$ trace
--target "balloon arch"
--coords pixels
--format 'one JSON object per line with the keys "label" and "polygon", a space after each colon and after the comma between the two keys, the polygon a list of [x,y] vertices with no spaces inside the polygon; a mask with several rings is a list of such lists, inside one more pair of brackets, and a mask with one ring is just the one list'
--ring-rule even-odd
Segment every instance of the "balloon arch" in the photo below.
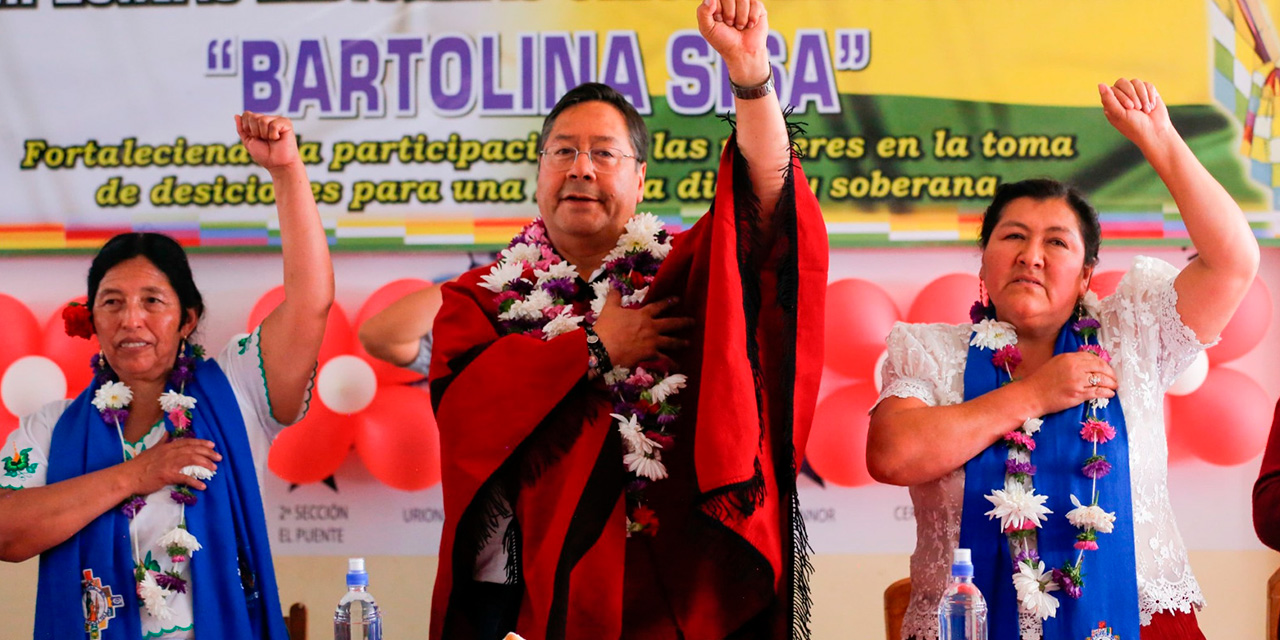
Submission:
{"label": "balloon arch", "polygon": [[[359,344],[353,328],[403,295],[430,284],[424,280],[404,279],[385,284],[366,300],[352,322],[337,303],[330,312],[308,415],[279,436],[269,452],[268,467],[280,478],[298,484],[317,482],[333,474],[353,450],[376,479],[399,490],[412,491],[428,488],[440,481],[439,439],[428,392],[418,384],[418,375],[373,359]],[[864,462],[869,411],[879,396],[881,367],[885,356],[884,339],[896,321],[966,323],[979,280],[972,274],[952,273],[925,284],[903,316],[888,293],[875,283],[853,277],[830,282],[826,300],[826,371],[806,454],[810,467],[827,482],[852,488],[873,483]],[[1256,348],[1269,328],[1273,311],[1270,293],[1261,279],[1257,278],[1218,343],[1201,354],[1172,385],[1165,400],[1170,463],[1194,459],[1228,467],[1250,461],[1262,451],[1268,435],[1272,409],[1270,396],[1248,374],[1223,366]],[[67,337],[58,313],[41,323],[23,302],[0,293],[0,324],[8,333],[0,345],[0,439],[18,426],[18,418],[50,401],[72,396],[88,384],[92,376],[86,362],[98,349],[97,341]],[[282,287],[263,294],[251,312],[246,328],[254,328],[283,298]],[[1115,291],[1123,273],[1111,271],[1096,274],[1090,287],[1103,297]]]}
{"label": "balloon arch", "polygon": [[[427,390],[409,384],[421,376],[371,358],[359,345],[352,324],[339,304],[335,304],[330,312],[307,417],[282,432],[270,449],[267,466],[280,478],[296,484],[314,483],[332,475],[353,449],[373,476],[390,487],[412,492],[430,487],[440,482],[439,440]],[[49,402],[78,394],[92,379],[88,361],[99,349],[96,337],[88,340],[66,336],[60,312],[41,324],[25,303],[0,293],[0,326],[6,327],[7,337],[0,346],[0,441],[18,426],[20,417]],[[386,284],[367,299],[356,316],[355,326],[408,292],[430,285],[427,281],[407,279]],[[282,286],[263,294],[250,313],[246,329],[252,330],[284,299]]]}

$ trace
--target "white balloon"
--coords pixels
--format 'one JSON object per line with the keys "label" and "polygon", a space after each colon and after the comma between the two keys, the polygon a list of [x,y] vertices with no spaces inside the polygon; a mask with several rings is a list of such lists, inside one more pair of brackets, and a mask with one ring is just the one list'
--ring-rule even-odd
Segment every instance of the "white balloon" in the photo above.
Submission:
{"label": "white balloon", "polygon": [[888,355],[886,350],[881,352],[874,365],[873,378],[874,386],[878,394],[882,389],[883,384],[882,373],[882,368],[887,359]]}
{"label": "white balloon", "polygon": [[20,358],[12,363],[0,379],[0,400],[11,414],[21,417],[32,413],[47,403],[66,398],[67,384],[65,376],[56,363],[46,357],[33,355]]}
{"label": "white balloon", "polygon": [[353,414],[364,409],[372,402],[377,390],[377,379],[373,370],[363,359],[350,355],[341,355],[330,360],[323,366],[318,375],[316,385],[317,393],[326,407],[338,414]]}
{"label": "white balloon", "polygon": [[1201,350],[1187,369],[1174,380],[1167,393],[1178,396],[1188,395],[1197,390],[1203,383],[1208,375],[1210,364],[1206,352]]}

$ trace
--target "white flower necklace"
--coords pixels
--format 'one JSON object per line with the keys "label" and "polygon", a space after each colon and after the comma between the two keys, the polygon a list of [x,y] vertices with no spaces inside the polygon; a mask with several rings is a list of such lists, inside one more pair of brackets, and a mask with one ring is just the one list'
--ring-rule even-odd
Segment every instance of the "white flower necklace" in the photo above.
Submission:
{"label": "white flower necklace", "polygon": [[[551,245],[543,219],[537,218],[516,235],[487,275],[481,277],[481,286],[496,294],[499,325],[509,334],[522,334],[548,340],[595,322],[611,290],[618,290],[624,308],[642,305],[658,270],[671,248],[671,238],[657,217],[648,213],[638,213],[629,220],[614,249],[605,257],[601,272],[605,276],[592,284],[593,297],[587,310],[575,308],[580,276],[575,267],[559,256]],[[655,360],[634,368],[616,367],[604,374],[604,381],[615,399],[613,418],[624,443],[624,463],[632,477],[627,486],[628,506],[627,533],[657,534],[658,518],[644,503],[644,490],[650,483],[668,477],[661,453],[675,442],[668,429],[678,416],[679,407],[672,399],[686,384],[686,376],[669,372],[662,363]]]}
{"label": "white flower necklace", "polygon": [[[1011,551],[1015,555],[1013,580],[1021,610],[1041,621],[1055,616],[1060,602],[1050,592],[1061,590],[1070,597],[1079,599],[1083,592],[1083,568],[1084,552],[1098,549],[1097,534],[1112,532],[1116,516],[1100,507],[1097,480],[1110,473],[1111,465],[1097,448],[1117,435],[1113,426],[1098,418],[1097,410],[1107,406],[1108,399],[1089,400],[1087,418],[1081,425],[1080,437],[1093,445],[1092,455],[1082,465],[1081,472],[1092,480],[1091,501],[1085,505],[1073,494],[1070,498],[1075,507],[1064,516],[1080,531],[1074,546],[1078,551],[1075,561],[1047,571],[1037,551],[1037,531],[1052,511],[1043,505],[1049,496],[1036,493],[1032,480],[1037,470],[1030,460],[1036,444],[1034,438],[1043,423],[1042,418],[1030,418],[1003,438],[1008,449],[1004,486],[984,497],[995,507],[983,515],[999,520],[1000,529],[1009,538]],[[970,345],[994,352],[992,363],[1007,373],[1010,381],[1022,359],[1014,326],[994,319],[979,302],[971,312],[975,322]],[[1095,341],[1100,325],[1096,319],[1097,297],[1090,291],[1084,298],[1084,313],[1071,327],[1088,343],[1080,347],[1110,362],[1110,355]]]}
{"label": "white flower necklace", "polygon": [[[161,622],[171,620],[173,613],[167,599],[175,592],[186,592],[188,582],[180,568],[163,571],[149,550],[142,558],[135,538],[133,542],[134,571],[137,593],[148,613]],[[197,399],[184,394],[186,384],[194,375],[195,364],[203,357],[203,349],[198,345],[187,347],[184,342],[169,380],[170,386],[177,386],[178,391],[166,390],[159,399],[160,409],[174,426],[173,438],[194,438],[192,414]],[[117,380],[101,354],[96,354],[92,361],[95,377],[102,383],[96,391],[92,403],[107,423],[115,425],[125,461],[130,458],[130,450],[121,426],[127,419],[133,395],[129,385]],[[186,528],[185,507],[196,503],[196,494],[186,485],[175,485],[170,492],[170,498],[179,505],[181,513],[178,525],[160,538],[156,543],[165,549],[175,567],[181,567],[202,545]],[[119,507],[123,514],[131,520],[148,504],[143,496],[133,495]],[[182,473],[200,480],[210,480],[215,473],[201,466],[193,465],[182,468]]]}

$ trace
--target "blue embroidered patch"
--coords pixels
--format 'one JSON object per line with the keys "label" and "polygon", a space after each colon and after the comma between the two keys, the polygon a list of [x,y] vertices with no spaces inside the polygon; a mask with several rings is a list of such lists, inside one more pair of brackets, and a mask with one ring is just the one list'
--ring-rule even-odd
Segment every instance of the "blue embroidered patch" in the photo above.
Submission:
{"label": "blue embroidered patch", "polygon": [[82,608],[85,619],[85,630],[91,640],[97,640],[101,637],[101,633],[108,628],[110,620],[116,616],[116,609],[124,606],[124,596],[113,594],[110,586],[102,585],[100,579],[94,576],[92,570],[86,569],[82,573],[82,583],[83,591]]}
{"label": "blue embroidered patch", "polygon": [[1090,637],[1083,639],[1086,640],[1120,640],[1120,636],[1114,634],[1112,628],[1107,626],[1105,621],[1099,621],[1097,629],[1092,630]]}

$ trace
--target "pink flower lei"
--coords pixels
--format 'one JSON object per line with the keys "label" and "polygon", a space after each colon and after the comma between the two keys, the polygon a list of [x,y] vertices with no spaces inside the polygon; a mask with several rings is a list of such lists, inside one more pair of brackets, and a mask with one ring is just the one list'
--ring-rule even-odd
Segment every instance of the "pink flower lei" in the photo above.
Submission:
{"label": "pink flower lei", "polygon": [[[176,568],[163,572],[149,550],[143,558],[134,544],[135,565],[134,573],[139,595],[148,611],[154,617],[166,619],[169,613],[166,597],[173,592],[186,592],[187,580],[183,578],[180,564],[189,561],[190,555],[202,547],[187,530],[185,519],[185,507],[196,504],[196,495],[190,487],[179,483],[170,490],[170,499],[182,507],[178,526],[158,540]],[[194,438],[192,412],[196,399],[184,394],[186,385],[193,379],[196,365],[205,358],[203,347],[184,341],[169,377],[166,391],[159,400],[162,412],[174,427],[172,438]],[[129,454],[121,425],[127,420],[133,391],[119,379],[101,354],[95,354],[90,361],[96,381],[100,383],[92,402],[106,423],[115,427],[126,460]],[[121,513],[131,520],[148,504],[143,496],[133,495],[119,506]],[[214,474],[203,467],[187,467],[182,470],[185,474],[207,480]]]}
{"label": "pink flower lei", "polygon": [[[623,307],[641,307],[657,272],[671,248],[671,238],[658,218],[648,213],[638,213],[628,222],[614,249],[605,258],[600,277],[592,284],[593,298],[586,308],[578,299],[580,274],[552,248],[543,219],[536,218],[516,235],[486,276],[482,276],[481,286],[493,292],[498,306],[498,324],[508,334],[522,334],[546,340],[594,323],[612,289],[621,294]],[[603,377],[613,399],[613,417],[624,443],[623,463],[629,472],[627,534],[657,535],[658,519],[645,504],[644,491],[650,483],[668,477],[661,453],[675,445],[670,428],[680,413],[674,397],[685,385],[687,379],[655,359],[632,368],[616,367]]]}
{"label": "pink flower lei", "polygon": [[[1037,532],[1048,509],[1043,507],[1045,496],[1035,494],[1033,479],[1037,468],[1030,462],[1035,445],[1034,436],[1043,421],[1032,417],[1002,438],[1010,454],[1006,462],[1005,486],[986,497],[997,507],[986,514],[992,518],[1003,517],[1002,522],[1013,522],[1001,527],[1015,553],[1013,574],[1017,577],[1023,564],[1039,576],[1042,566],[1036,547]],[[1099,417],[1098,410],[1108,404],[1107,399],[1089,400],[1086,419],[1081,425],[1080,438],[1092,444],[1092,455],[1082,463],[1081,473],[1092,480],[1090,503],[1082,504],[1072,495],[1076,507],[1065,516],[1079,531],[1074,546],[1078,551],[1075,561],[1040,575],[1042,597],[1053,598],[1048,592],[1059,588],[1070,598],[1080,598],[1083,591],[1083,568],[1084,552],[1098,549],[1098,534],[1111,532],[1115,514],[1108,514],[1098,506],[1100,497],[1096,481],[1111,472],[1111,465],[1098,448],[1116,436],[1115,428]],[[970,313],[975,325],[972,345],[993,352],[992,364],[1007,374],[1011,383],[1022,358],[1012,326],[995,321],[992,307],[976,303]],[[1100,324],[1096,319],[1085,316],[1075,321],[1071,328],[1087,342],[1079,348],[1110,362],[1110,354],[1096,342]],[[1015,484],[1019,491],[1007,491]]]}

